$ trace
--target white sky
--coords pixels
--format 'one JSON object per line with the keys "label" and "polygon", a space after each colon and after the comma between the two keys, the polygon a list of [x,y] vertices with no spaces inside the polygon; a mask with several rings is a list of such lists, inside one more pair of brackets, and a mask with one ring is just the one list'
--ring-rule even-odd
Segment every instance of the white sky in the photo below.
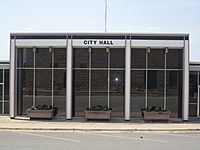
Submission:
{"label": "white sky", "polygon": [[[105,0],[0,0],[0,60],[9,60],[9,34],[12,32],[104,32],[104,6]],[[153,33],[190,33],[190,61],[200,61],[200,37],[199,39],[200,31],[200,0],[108,0],[108,21],[107,28],[108,32],[120,32]]]}

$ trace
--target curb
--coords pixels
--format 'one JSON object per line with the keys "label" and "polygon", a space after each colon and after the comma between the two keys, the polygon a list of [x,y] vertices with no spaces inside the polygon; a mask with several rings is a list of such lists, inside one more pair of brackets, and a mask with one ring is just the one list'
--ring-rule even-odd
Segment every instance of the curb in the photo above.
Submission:
{"label": "curb", "polygon": [[183,131],[187,132],[191,131],[192,132],[196,131],[200,131],[200,128],[194,129],[102,129],[98,128],[94,129],[90,129],[74,128],[0,128],[0,130],[18,130],[35,131],[39,130],[37,131],[71,131],[75,132],[75,131],[83,132],[102,131],[108,131],[113,132],[111,131],[115,132],[113,131],[120,132],[137,132],[135,131],[139,132],[150,131],[150,132],[153,131],[162,132],[160,131],[166,132],[164,131],[168,132],[172,131],[172,132],[176,131],[177,132],[185,132]]}

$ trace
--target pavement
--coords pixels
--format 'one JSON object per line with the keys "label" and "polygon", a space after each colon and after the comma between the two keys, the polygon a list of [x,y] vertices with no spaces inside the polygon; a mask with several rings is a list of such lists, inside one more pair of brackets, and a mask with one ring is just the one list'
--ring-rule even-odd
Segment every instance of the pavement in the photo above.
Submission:
{"label": "pavement", "polygon": [[67,131],[185,131],[200,131],[200,119],[198,118],[190,120],[186,122],[184,122],[181,120],[176,119],[172,119],[167,122],[144,122],[143,119],[131,119],[131,121],[125,121],[122,119],[111,119],[111,121],[88,121],[83,118],[74,118],[71,120],[67,120],[63,118],[56,118],[52,120],[30,120],[29,118],[25,117],[17,117],[14,119],[10,119],[9,116],[0,116],[0,130],[38,130]]}

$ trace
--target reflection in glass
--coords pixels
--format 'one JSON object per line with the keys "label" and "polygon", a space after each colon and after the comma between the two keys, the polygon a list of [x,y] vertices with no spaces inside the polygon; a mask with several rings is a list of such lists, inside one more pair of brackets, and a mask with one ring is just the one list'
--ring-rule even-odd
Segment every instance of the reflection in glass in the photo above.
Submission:
{"label": "reflection in glass", "polygon": [[145,96],[146,91],[145,93],[146,85],[145,81],[146,75],[146,71],[144,70],[139,70],[141,71],[133,70],[135,71],[131,71],[131,117],[142,117],[141,114],[141,109],[145,107],[145,97],[146,95]]}
{"label": "reflection in glass", "polygon": [[2,109],[3,105],[2,107],[2,102],[0,102],[0,114],[2,114]]}
{"label": "reflection in glass", "polygon": [[197,117],[197,104],[189,104],[189,117]]}
{"label": "reflection in glass", "polygon": [[38,48],[36,49],[35,58],[35,64],[36,68],[51,68],[52,66],[52,49],[46,48]]}
{"label": "reflection in glass", "polygon": [[148,54],[148,68],[160,69],[164,69],[165,67],[165,50],[163,49],[150,49],[150,52]]}
{"label": "reflection in glass", "polygon": [[3,83],[3,69],[0,69],[0,83]]}
{"label": "reflection in glass", "polygon": [[198,91],[198,72],[196,71],[190,71],[190,73],[189,77],[190,75],[189,79],[190,77],[189,82],[189,102],[192,103],[197,103]]}
{"label": "reflection in glass", "polygon": [[26,114],[25,110],[29,108],[33,105],[32,101],[33,103],[33,70],[31,69],[21,69],[17,70],[17,109],[18,115]]}
{"label": "reflection in glass", "polygon": [[73,51],[73,64],[74,66],[72,67],[77,68],[88,68],[89,66],[89,50],[85,48],[74,48]]}
{"label": "reflection in glass", "polygon": [[9,114],[9,102],[5,102],[4,105],[4,114]]}
{"label": "reflection in glass", "polygon": [[189,76],[189,104],[190,102],[189,107],[189,117],[197,117],[197,108],[198,92],[198,71],[190,71]]}
{"label": "reflection in glass", "polygon": [[91,56],[92,62],[91,64],[92,68],[107,68],[108,66],[108,51],[107,53],[105,48],[95,48],[93,49],[92,50]]}
{"label": "reflection in glass", "polygon": [[9,69],[5,69],[4,72],[4,100],[9,100]]}
{"label": "reflection in glass", "polygon": [[103,70],[92,70],[91,77],[91,106],[98,105],[102,105],[107,106],[108,104],[108,72]]}
{"label": "reflection in glass", "polygon": [[58,115],[61,116],[66,115],[66,108],[65,110],[66,106],[66,70],[62,69],[54,69],[54,74],[53,83],[54,81],[53,86],[54,86],[53,89],[53,106],[58,108]]}
{"label": "reflection in glass", "polygon": [[75,115],[76,117],[83,116],[84,116],[84,111],[87,107],[88,109],[89,103],[89,71],[87,70],[74,70],[74,80],[73,78],[74,82],[74,92],[75,108],[74,106],[75,110]]}
{"label": "reflection in glass", "polygon": [[17,67],[26,68],[33,68],[34,64],[33,66],[34,62],[34,57],[33,48],[18,48],[17,51]]}
{"label": "reflection in glass", "polygon": [[108,51],[110,51],[110,68],[125,68],[125,49],[113,48],[112,48]]}
{"label": "reflection in glass", "polygon": [[183,55],[182,57],[183,53],[183,50],[181,49],[168,49],[168,51],[166,55],[166,65],[167,69],[182,69],[182,61]]}
{"label": "reflection in glass", "polygon": [[173,117],[176,118],[181,117],[181,113],[178,112],[182,112],[178,109],[182,107],[178,105],[181,105],[182,97],[182,89],[181,91],[182,84],[181,86],[182,81],[181,74],[183,72],[179,71],[167,71],[166,74],[166,81],[167,85],[166,92],[166,108],[171,112],[171,116],[169,117]]}
{"label": "reflection in glass", "polygon": [[146,49],[132,48],[131,51],[131,68],[141,68],[145,69],[146,67]]}
{"label": "reflection in glass", "polygon": [[36,106],[40,105],[41,106],[45,105],[49,106],[52,105],[52,70],[50,69],[36,69],[35,78],[35,98]]}
{"label": "reflection in glass", "polygon": [[66,68],[66,48],[55,48],[53,49],[54,51],[54,68]]}
{"label": "reflection in glass", "polygon": [[112,116],[117,117],[123,117],[124,111],[124,71],[110,71],[110,95],[109,93],[110,99],[110,106],[112,109]]}
{"label": "reflection in glass", "polygon": [[160,107],[164,107],[164,71],[150,71],[149,69],[148,74],[148,80],[147,84],[148,86],[147,93],[148,107],[156,106]]}
{"label": "reflection in glass", "polygon": [[3,85],[0,85],[0,101],[4,100],[3,99]]}

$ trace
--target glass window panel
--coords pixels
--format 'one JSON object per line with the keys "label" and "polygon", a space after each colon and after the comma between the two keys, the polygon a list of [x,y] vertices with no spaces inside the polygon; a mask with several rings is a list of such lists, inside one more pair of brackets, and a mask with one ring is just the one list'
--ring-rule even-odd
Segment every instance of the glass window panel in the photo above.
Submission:
{"label": "glass window panel", "polygon": [[3,85],[0,85],[0,101],[4,100],[3,99]]}
{"label": "glass window panel", "polygon": [[9,114],[9,102],[5,102],[4,105],[4,114]]}
{"label": "glass window panel", "polygon": [[74,61],[73,65],[75,65],[72,67],[77,68],[88,68],[89,66],[89,50],[86,48],[74,48],[73,51],[73,61]]}
{"label": "glass window panel", "polygon": [[105,47],[104,49],[102,48],[94,48],[96,49],[92,49],[91,58],[92,56],[91,60],[92,58],[92,62],[91,64],[92,68],[108,68],[108,51],[107,53]]}
{"label": "glass window panel", "polygon": [[3,83],[3,69],[0,69],[0,83]]}
{"label": "glass window panel", "polygon": [[141,68],[145,69],[146,67],[146,49],[132,48],[131,51],[131,68]]}
{"label": "glass window panel", "polygon": [[156,106],[160,107],[164,107],[164,71],[148,71],[148,79],[147,83],[148,87],[147,91],[148,107]]}
{"label": "glass window panel", "polygon": [[149,70],[151,71],[148,71],[148,75],[147,80],[148,80],[147,89],[156,89],[157,87],[157,79],[158,81],[157,76],[157,71],[153,70]]}
{"label": "glass window panel", "polygon": [[197,80],[198,76],[198,72],[196,71],[190,71],[189,79],[190,77],[189,82],[189,102],[192,103],[197,103],[198,91],[198,81]]}
{"label": "glass window panel", "polygon": [[61,114],[62,116],[66,115],[66,70],[57,69],[55,70],[54,68],[54,79],[53,77],[54,84],[53,95],[54,107],[57,107],[58,109],[58,113],[59,117]]}
{"label": "glass window panel", "polygon": [[52,105],[52,70],[50,69],[36,69],[35,78],[36,82],[35,80],[35,93],[36,97],[35,95],[36,106],[40,105],[41,106],[45,105],[49,106]]}
{"label": "glass window panel", "polygon": [[182,60],[183,50],[181,49],[168,49],[168,51],[166,55],[166,65],[167,69],[182,69]]}
{"label": "glass window panel", "polygon": [[75,70],[74,73],[74,92],[75,108],[75,116],[79,117],[80,116],[84,117],[84,110],[89,107],[89,71],[87,70]]}
{"label": "glass window panel", "polygon": [[197,117],[197,104],[189,104],[189,117]]}
{"label": "glass window panel", "polygon": [[4,98],[5,100],[9,100],[9,69],[5,69],[4,72]]}
{"label": "glass window panel", "polygon": [[17,70],[17,111],[19,115],[26,114],[26,109],[30,108],[33,104],[33,70],[31,69],[21,69]]}
{"label": "glass window panel", "polygon": [[109,93],[110,99],[110,106],[112,109],[112,116],[117,117],[123,117],[124,111],[124,71],[110,71],[110,95]]}
{"label": "glass window panel", "polygon": [[91,77],[91,106],[97,105],[101,105],[106,106],[108,105],[108,72],[106,71],[100,70],[96,71],[98,70],[92,70]]}
{"label": "glass window panel", "polygon": [[182,105],[181,107],[182,95],[182,72],[180,71],[167,71],[166,74],[166,81],[167,85],[166,90],[166,97],[167,103],[166,102],[167,108],[171,113],[171,117],[177,118],[181,116],[182,115],[178,113],[180,112]]}
{"label": "glass window panel", "polygon": [[141,110],[141,109],[145,107],[145,101],[146,91],[145,93],[146,85],[145,79],[146,77],[146,71],[144,70],[137,71],[133,70],[135,71],[131,71],[131,117],[142,117]]}
{"label": "glass window panel", "polygon": [[0,102],[0,114],[2,114],[2,102]]}
{"label": "glass window panel", "polygon": [[54,48],[54,68],[66,68],[66,48]]}
{"label": "glass window panel", "polygon": [[51,68],[52,66],[52,52],[51,52],[52,50],[48,48],[38,48],[36,49],[35,60],[35,64],[36,68]]}
{"label": "glass window panel", "polygon": [[113,48],[112,48],[108,51],[110,51],[110,68],[125,68],[125,49]]}
{"label": "glass window panel", "polygon": [[148,68],[160,69],[164,69],[165,67],[165,50],[161,49],[150,49],[150,52],[148,54]]}
{"label": "glass window panel", "polygon": [[34,62],[34,55],[33,48],[18,48],[17,51],[17,67],[26,68],[33,68],[34,64],[33,66]]}

